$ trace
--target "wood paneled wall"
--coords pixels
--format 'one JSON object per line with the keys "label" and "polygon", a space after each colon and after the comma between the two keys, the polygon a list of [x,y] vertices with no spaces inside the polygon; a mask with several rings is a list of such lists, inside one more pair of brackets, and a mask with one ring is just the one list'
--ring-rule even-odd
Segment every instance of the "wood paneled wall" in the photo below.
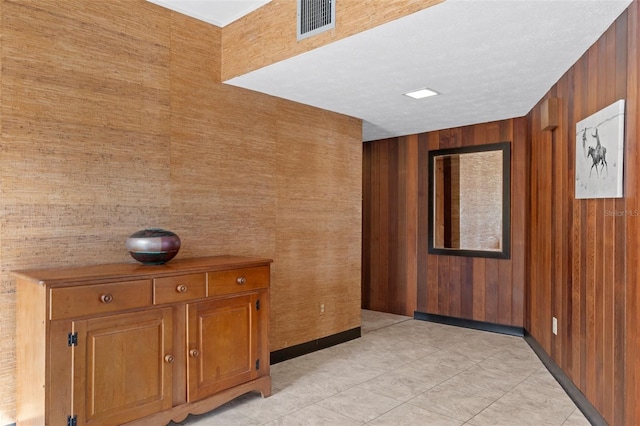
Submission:
{"label": "wood paneled wall", "polygon": [[[220,84],[222,30],[141,0],[104,1],[0,0],[1,50],[0,248],[0,425],[13,422],[15,406],[15,291],[8,272],[14,269],[133,261],[123,246],[127,235],[146,226],[159,226],[178,232],[183,244],[179,257],[232,253],[273,258],[271,350],[277,350],[360,326],[361,172],[362,149],[360,120]],[[319,304],[325,304],[325,313],[320,315]]]}
{"label": "wood paneled wall", "polygon": [[[528,287],[527,297],[529,314],[526,328],[611,425],[640,424],[640,406],[638,399],[639,340],[638,336],[640,295],[638,291],[640,256],[640,196],[638,184],[640,177],[640,154],[637,149],[640,138],[639,84],[640,56],[638,49],[640,4],[635,0],[628,9],[553,87],[544,98],[557,97],[560,103],[559,125],[553,132],[540,130],[542,100],[528,115],[531,137],[531,167]],[[619,99],[626,99],[626,131],[624,161],[624,198],[575,200],[576,123]],[[558,318],[558,336],[552,334],[552,317]]]}
{"label": "wood paneled wall", "polygon": [[[625,309],[626,318],[624,332],[617,328],[615,338],[618,343],[622,335],[625,343],[624,365],[620,365],[620,355],[616,354],[616,364],[614,368],[614,389],[616,401],[624,397],[624,418],[618,420],[621,415],[615,417],[616,424],[631,423],[640,424],[640,390],[638,386],[640,379],[640,291],[638,287],[640,280],[640,154],[638,147],[640,140],[640,1],[634,0],[626,15],[617,22],[616,34],[625,32],[624,22],[626,17],[627,48],[626,69],[626,140],[625,156],[626,160],[625,187],[625,210],[634,212],[625,222],[626,262],[625,266],[626,280],[620,282],[622,277],[616,276],[615,297],[614,309],[619,322],[620,309]],[[614,407],[618,408],[620,403],[615,403]],[[619,342],[615,347],[620,348]],[[620,69],[620,74],[625,74]]]}
{"label": "wood paneled wall", "polygon": [[445,0],[398,0],[336,1],[336,23],[335,28],[321,34],[297,41],[296,24],[297,0],[272,0],[271,2],[225,27],[222,35],[223,53],[222,75],[223,81],[275,63],[367,30],[440,3]]}
{"label": "wood paneled wall", "polygon": [[[520,327],[524,326],[524,300],[526,233],[526,197],[520,196],[527,193],[527,158],[526,119],[520,118],[364,143],[363,155],[363,242],[362,291],[364,308],[409,315],[415,311]],[[426,254],[427,238],[428,150],[471,145],[480,145],[501,141],[512,141],[511,206],[511,259],[506,260],[434,255]]]}
{"label": "wood paneled wall", "polygon": [[[429,149],[512,140],[512,257],[510,261],[425,255],[426,249],[417,249],[417,311],[525,327],[612,426],[640,424],[640,330],[640,268],[640,151],[640,3],[636,0],[614,24],[556,84],[526,118],[470,126],[418,135],[418,154],[414,157],[406,154],[403,147],[413,136],[366,143],[364,149],[363,256],[363,306],[371,309],[408,314],[413,302],[406,292],[410,285],[405,278],[415,264],[396,254],[414,251],[413,242],[396,236],[406,233],[404,222],[408,199],[418,196],[417,247],[426,247],[427,229],[426,153]],[[575,135],[577,122],[623,97],[626,101],[624,199],[576,200],[574,187]],[[553,131],[541,131],[541,104],[549,97],[558,97],[560,102],[559,126]],[[410,195],[403,193],[414,178],[404,174],[418,162],[418,190]],[[552,334],[552,317],[558,318],[558,336]]]}
{"label": "wood paneled wall", "polygon": [[418,134],[412,136],[388,139],[364,143],[363,148],[363,194],[362,277],[362,308],[411,316],[416,309],[417,275],[418,177]]}
{"label": "wood paneled wall", "polygon": [[[526,199],[522,195],[527,193],[527,158],[526,119],[518,118],[420,134],[419,155],[419,209],[418,246],[426,248],[419,252],[417,310],[427,313],[518,327],[524,326],[524,299],[526,240]],[[511,259],[473,258],[426,254],[428,233],[427,225],[428,211],[428,169],[427,158],[429,150],[495,143],[509,140],[512,148],[511,187]]]}

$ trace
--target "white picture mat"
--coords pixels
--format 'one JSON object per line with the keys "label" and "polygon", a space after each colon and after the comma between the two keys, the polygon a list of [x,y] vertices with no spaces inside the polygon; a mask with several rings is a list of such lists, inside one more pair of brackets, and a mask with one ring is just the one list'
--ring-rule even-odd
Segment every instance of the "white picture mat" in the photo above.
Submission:
{"label": "white picture mat", "polygon": [[586,118],[576,124],[575,199],[602,198],[621,198],[623,194],[624,127],[625,100],[619,100]]}

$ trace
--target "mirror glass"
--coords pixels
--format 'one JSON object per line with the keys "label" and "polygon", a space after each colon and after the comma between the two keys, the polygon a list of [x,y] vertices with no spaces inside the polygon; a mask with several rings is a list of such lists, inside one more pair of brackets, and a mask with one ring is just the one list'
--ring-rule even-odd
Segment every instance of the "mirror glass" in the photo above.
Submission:
{"label": "mirror glass", "polygon": [[429,246],[429,253],[468,256],[502,258],[509,258],[510,166],[510,142],[504,142],[496,144],[429,151],[429,199],[430,203]]}

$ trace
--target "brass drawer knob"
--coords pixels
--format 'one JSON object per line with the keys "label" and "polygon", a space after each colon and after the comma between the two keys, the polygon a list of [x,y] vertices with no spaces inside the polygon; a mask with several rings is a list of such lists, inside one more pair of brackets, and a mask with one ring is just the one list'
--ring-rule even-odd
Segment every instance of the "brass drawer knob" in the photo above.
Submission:
{"label": "brass drawer knob", "polygon": [[181,284],[176,287],[176,291],[179,293],[186,293],[188,289],[187,285]]}
{"label": "brass drawer knob", "polygon": [[246,280],[247,281],[245,276],[241,276],[236,279],[237,284],[242,285],[246,284]]}
{"label": "brass drawer knob", "polygon": [[170,364],[174,363],[175,359],[173,355],[169,354],[166,354],[164,358],[165,362]]}
{"label": "brass drawer knob", "polygon": [[100,298],[101,302],[107,304],[111,303],[113,300],[113,296],[110,294],[104,294],[100,296]]}
{"label": "brass drawer knob", "polygon": [[191,357],[198,357],[200,354],[199,350],[197,349],[191,349],[189,353]]}

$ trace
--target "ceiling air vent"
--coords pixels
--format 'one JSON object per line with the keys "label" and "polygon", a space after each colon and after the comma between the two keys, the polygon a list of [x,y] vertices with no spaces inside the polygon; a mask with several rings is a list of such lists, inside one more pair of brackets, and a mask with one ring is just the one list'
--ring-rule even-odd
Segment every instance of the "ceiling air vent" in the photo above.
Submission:
{"label": "ceiling air vent", "polygon": [[297,39],[300,40],[320,33],[335,27],[335,0],[298,0],[297,24]]}

